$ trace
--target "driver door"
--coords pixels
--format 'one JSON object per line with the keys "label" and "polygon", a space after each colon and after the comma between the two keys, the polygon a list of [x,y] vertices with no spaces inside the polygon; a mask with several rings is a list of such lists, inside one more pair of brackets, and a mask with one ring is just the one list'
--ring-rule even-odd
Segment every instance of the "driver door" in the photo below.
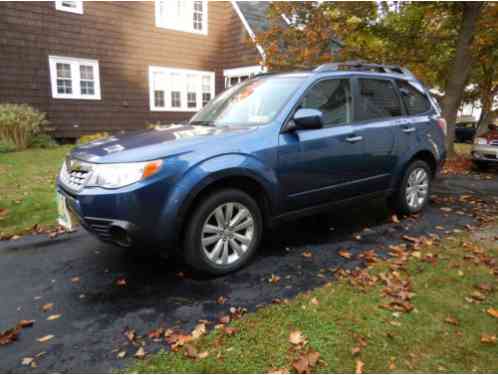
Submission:
{"label": "driver door", "polygon": [[351,82],[348,78],[320,80],[306,91],[297,109],[304,108],[310,108],[320,110],[323,115],[324,128],[309,130],[298,130],[280,135],[278,154],[278,176],[285,193],[285,207],[290,211],[297,210],[332,201],[342,200],[362,193],[355,183],[365,177],[366,173],[364,158],[365,151],[362,137],[356,133],[352,121],[353,112]]}

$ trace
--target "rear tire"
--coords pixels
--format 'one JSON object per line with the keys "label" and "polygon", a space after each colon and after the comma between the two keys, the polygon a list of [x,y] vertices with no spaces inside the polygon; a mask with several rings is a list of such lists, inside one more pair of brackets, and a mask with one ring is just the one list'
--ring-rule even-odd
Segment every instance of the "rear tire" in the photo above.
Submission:
{"label": "rear tire", "polygon": [[424,209],[428,202],[429,198],[432,180],[432,171],[428,164],[422,160],[414,160],[408,167],[405,172],[398,190],[392,195],[390,202],[391,207],[397,214],[404,215],[414,214]]}
{"label": "rear tire", "polygon": [[263,221],[261,211],[256,201],[243,191],[232,189],[217,191],[201,201],[194,209],[187,223],[184,241],[184,258],[187,264],[193,268],[214,275],[220,275],[235,271],[247,264],[256,252],[261,240],[263,225]]}

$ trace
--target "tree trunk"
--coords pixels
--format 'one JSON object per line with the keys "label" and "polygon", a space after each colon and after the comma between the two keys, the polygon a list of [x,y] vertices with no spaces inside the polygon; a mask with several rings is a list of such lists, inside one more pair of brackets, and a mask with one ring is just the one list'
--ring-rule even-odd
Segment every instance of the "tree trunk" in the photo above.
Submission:
{"label": "tree trunk", "polygon": [[449,158],[454,155],[455,124],[458,110],[460,106],[465,88],[471,68],[472,58],[470,47],[472,43],[478,18],[484,4],[483,2],[465,2],[463,5],[463,10],[459,34],[456,47],[456,51],[452,67],[450,69],[445,89],[445,95],[442,102],[443,112],[443,117],[446,119],[448,127],[447,147]]}
{"label": "tree trunk", "polygon": [[486,132],[488,128],[488,125],[491,119],[490,118],[492,107],[493,101],[494,98],[489,95],[488,96],[482,99],[482,110],[481,115],[479,121],[477,125],[476,136],[479,136]]}

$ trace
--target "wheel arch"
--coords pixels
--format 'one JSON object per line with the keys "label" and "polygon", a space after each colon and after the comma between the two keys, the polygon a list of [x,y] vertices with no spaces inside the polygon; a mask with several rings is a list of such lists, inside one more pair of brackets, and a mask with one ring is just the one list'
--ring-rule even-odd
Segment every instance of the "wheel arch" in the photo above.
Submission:
{"label": "wheel arch", "polygon": [[404,174],[409,165],[416,160],[421,160],[427,163],[431,170],[431,177],[434,178],[436,174],[437,170],[437,162],[436,158],[431,150],[424,149],[416,152],[411,157],[406,159],[400,166],[397,174],[391,189],[395,190],[398,189],[404,176]]}

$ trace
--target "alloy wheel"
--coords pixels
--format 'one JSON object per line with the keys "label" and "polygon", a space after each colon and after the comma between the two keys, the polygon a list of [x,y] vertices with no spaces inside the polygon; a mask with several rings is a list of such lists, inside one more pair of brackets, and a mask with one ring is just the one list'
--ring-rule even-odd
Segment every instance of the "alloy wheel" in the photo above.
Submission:
{"label": "alloy wheel", "polygon": [[409,208],[415,211],[421,208],[424,204],[427,198],[429,191],[429,176],[427,172],[424,168],[415,168],[410,174],[408,178],[406,192],[406,200]]}

